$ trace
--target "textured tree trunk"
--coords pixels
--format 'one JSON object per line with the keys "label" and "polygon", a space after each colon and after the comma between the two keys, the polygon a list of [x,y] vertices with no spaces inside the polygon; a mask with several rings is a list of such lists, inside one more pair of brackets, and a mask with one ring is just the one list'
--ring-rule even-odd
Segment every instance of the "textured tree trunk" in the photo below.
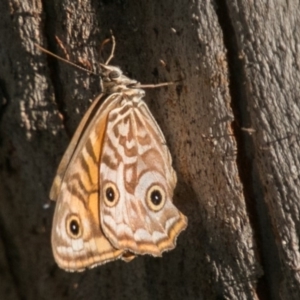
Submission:
{"label": "textured tree trunk", "polygon": [[[299,206],[299,131],[300,57],[300,1],[228,1],[76,1],[51,1],[5,0],[0,2],[0,212],[0,299],[254,299],[300,299]],[[173,202],[189,219],[188,229],[179,236],[176,249],[158,258],[142,256],[127,264],[120,260],[81,273],[68,273],[58,268],[52,256],[50,240],[51,225],[55,203],[50,203],[48,194],[59,161],[82,116],[93,99],[100,91],[100,79],[42,53],[34,46],[34,42],[63,57],[68,54],[71,61],[83,66],[93,66],[95,70],[109,55],[111,45],[107,42],[100,56],[100,45],[113,30],[117,43],[115,57],[111,63],[118,66],[131,77],[143,83],[157,83],[184,78],[182,82],[167,88],[147,90],[146,101],[165,134],[178,176],[178,182]],[[66,51],[57,43],[56,36],[60,39]]]}

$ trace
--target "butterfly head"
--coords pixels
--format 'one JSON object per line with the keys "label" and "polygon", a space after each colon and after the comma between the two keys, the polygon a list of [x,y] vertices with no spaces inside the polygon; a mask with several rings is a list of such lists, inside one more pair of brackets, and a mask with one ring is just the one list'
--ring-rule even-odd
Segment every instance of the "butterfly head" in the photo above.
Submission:
{"label": "butterfly head", "polygon": [[101,71],[100,75],[103,83],[103,89],[105,93],[111,93],[118,92],[132,88],[135,88],[139,83],[135,80],[131,79],[124,75],[120,69],[120,68],[113,66],[101,64]]}

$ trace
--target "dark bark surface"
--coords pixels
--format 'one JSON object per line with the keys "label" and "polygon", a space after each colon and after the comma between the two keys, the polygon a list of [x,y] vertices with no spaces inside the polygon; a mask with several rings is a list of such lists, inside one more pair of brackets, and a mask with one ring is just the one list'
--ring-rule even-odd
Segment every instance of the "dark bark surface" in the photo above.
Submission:
{"label": "dark bark surface", "polygon": [[[299,100],[299,39],[300,11],[299,2],[257,1],[119,1],[5,1],[0,2],[0,248],[0,299],[247,299],[300,299],[299,270],[299,121],[300,117]],[[42,53],[33,45],[34,41],[60,56],[66,57],[55,36],[63,42],[71,61],[83,66],[90,64],[97,70],[97,63],[109,56],[110,44],[105,45],[104,52],[99,56],[100,45],[110,35],[112,29],[118,43],[112,64],[118,66],[131,77],[143,83],[157,83],[185,78],[179,84],[166,88],[147,90],[146,101],[166,136],[178,177],[173,203],[189,218],[188,229],[179,236],[176,249],[158,258],[143,255],[129,263],[117,261],[80,273],[68,273],[58,268],[51,253],[50,234],[55,203],[50,203],[48,195],[59,161],[87,107],[100,91],[99,79]]]}

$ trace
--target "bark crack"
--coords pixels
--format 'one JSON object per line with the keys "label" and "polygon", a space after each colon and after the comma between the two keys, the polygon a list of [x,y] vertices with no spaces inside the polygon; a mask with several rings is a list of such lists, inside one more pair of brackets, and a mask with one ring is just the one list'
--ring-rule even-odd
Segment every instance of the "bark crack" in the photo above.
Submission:
{"label": "bark crack", "polygon": [[[5,81],[1,78],[0,79],[0,124],[1,124],[3,116],[7,107],[9,105],[10,99],[8,91],[7,93],[6,85]],[[2,135],[0,131],[0,139]],[[1,144],[1,138],[0,140],[0,146]]]}
{"label": "bark crack", "polygon": [[[49,55],[45,54],[47,57],[48,67],[50,72],[49,77],[52,83],[56,105],[59,112],[62,116],[62,122],[68,136],[73,136],[69,129],[67,125],[69,118],[68,114],[66,112],[66,107],[64,101],[63,102],[64,96],[64,92],[62,83],[59,76],[57,76],[59,73],[59,63],[57,59]],[[48,16],[55,16],[56,14],[55,10],[54,3],[48,1],[42,0],[44,12],[44,20],[43,35],[46,39],[47,48],[51,53],[56,53],[57,48],[56,46],[57,44],[55,40],[55,19]]]}
{"label": "bark crack", "polygon": [[25,298],[22,294],[21,288],[21,283],[19,279],[19,272],[18,263],[16,257],[16,253],[18,253],[17,247],[16,246],[13,242],[11,236],[7,231],[3,222],[4,218],[0,217],[0,240],[2,240],[3,249],[4,251],[3,255],[6,259],[7,264],[10,276],[11,276],[12,282],[14,286],[14,290],[19,299],[25,299]]}
{"label": "bark crack", "polygon": [[258,258],[263,268],[264,275],[258,279],[256,291],[259,299],[268,299],[271,297],[270,293],[271,289],[268,279],[272,277],[270,273],[270,266],[279,262],[278,253],[274,262],[274,254],[270,258],[269,251],[265,248],[270,246],[270,241],[272,241],[271,221],[268,215],[266,205],[264,201],[262,185],[255,167],[254,160],[255,151],[251,134],[255,134],[251,128],[251,124],[250,115],[247,109],[247,102],[248,98],[245,86],[246,79],[243,60],[239,57],[241,52],[236,36],[236,32],[232,24],[232,19],[225,1],[217,0],[217,5],[216,12],[221,29],[223,33],[224,42],[227,52],[227,56],[229,76],[229,92],[231,96],[231,106],[234,116],[234,120],[232,127],[236,140],[237,146],[237,164],[240,179],[243,185],[244,196],[249,218],[253,231],[258,253]]}

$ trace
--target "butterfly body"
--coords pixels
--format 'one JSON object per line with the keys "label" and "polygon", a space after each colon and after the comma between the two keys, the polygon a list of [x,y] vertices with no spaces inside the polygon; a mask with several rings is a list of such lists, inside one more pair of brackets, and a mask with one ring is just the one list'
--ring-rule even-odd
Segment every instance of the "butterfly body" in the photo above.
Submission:
{"label": "butterfly body", "polygon": [[129,261],[139,254],[149,254],[160,257],[163,251],[175,248],[177,235],[187,227],[187,218],[173,205],[172,198],[177,179],[176,174],[172,167],[172,160],[164,136],[143,99],[145,93],[136,81],[128,78],[117,67],[102,65],[103,93],[97,97],[83,118],[70,143],[60,164],[50,192],[50,198],[57,201],[52,230],[52,246],[55,259],[59,266],[68,271],[79,271],[117,259]]}

